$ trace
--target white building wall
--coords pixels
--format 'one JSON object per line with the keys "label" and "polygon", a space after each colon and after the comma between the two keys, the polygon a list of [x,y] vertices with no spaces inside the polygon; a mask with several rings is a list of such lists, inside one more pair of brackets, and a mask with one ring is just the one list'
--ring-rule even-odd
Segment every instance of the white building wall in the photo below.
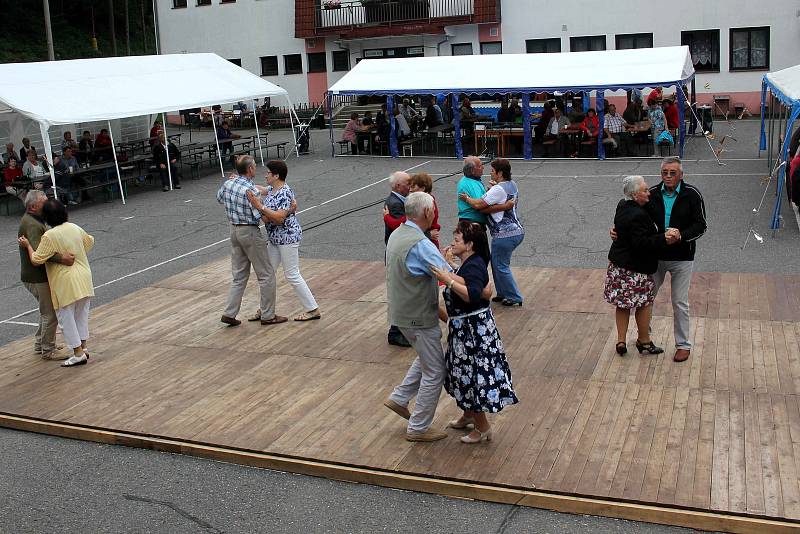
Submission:
{"label": "white building wall", "polygon": [[[571,36],[606,35],[607,50],[614,50],[616,34],[652,33],[654,46],[672,46],[681,44],[681,30],[720,29],[720,71],[716,73],[697,73],[697,90],[700,101],[710,99],[712,94],[730,94],[733,98],[752,98],[760,91],[760,79],[766,71],[729,71],[729,29],[736,28],[770,26],[770,70],[778,70],[800,62],[800,0],[676,0],[664,5],[644,4],[639,0],[617,0],[599,3],[595,0],[574,0],[568,3],[554,0],[501,0],[503,53],[525,53],[525,39],[557,37],[561,39],[562,51],[569,52]],[[171,0],[159,0],[158,11],[162,53],[214,52],[226,58],[241,58],[243,67],[260,75],[260,56],[277,55],[280,75],[265,78],[285,88],[295,102],[308,102],[307,60],[304,40],[294,38],[294,0],[242,0],[229,4],[221,4],[216,0],[209,6],[198,7],[193,0],[189,0],[187,8],[171,9]],[[442,55],[451,55],[451,44],[471,42],[475,54],[481,53],[477,24],[448,27],[448,35],[409,36],[341,41],[333,37],[325,37],[329,86],[346,74],[332,71],[331,51],[349,48],[352,69],[364,49],[409,46],[425,46],[425,56],[437,55],[437,50]],[[284,75],[283,54],[301,53],[304,74]]]}
{"label": "white building wall", "polygon": [[[295,39],[294,0],[240,0],[234,3],[222,4],[215,0],[209,6],[196,6],[195,0],[188,0],[186,8],[172,9],[172,0],[159,0],[157,4],[159,28],[160,50],[161,54],[178,53],[213,52],[227,59],[241,58],[242,67],[257,75],[261,74],[260,56],[278,56],[279,76],[264,76],[267,80],[286,89],[294,102],[308,102],[308,95],[306,79],[307,63],[303,39]],[[283,55],[300,53],[303,57],[303,74],[284,75]],[[283,106],[284,102],[274,102],[273,105]]]}

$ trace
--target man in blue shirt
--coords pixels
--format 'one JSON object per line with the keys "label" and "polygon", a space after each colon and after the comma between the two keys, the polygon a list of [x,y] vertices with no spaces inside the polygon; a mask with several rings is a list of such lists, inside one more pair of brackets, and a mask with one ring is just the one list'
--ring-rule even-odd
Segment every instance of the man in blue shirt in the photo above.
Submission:
{"label": "man in blue shirt", "polygon": [[458,197],[463,193],[472,198],[480,198],[485,194],[485,189],[481,181],[483,169],[483,165],[479,157],[473,156],[467,156],[464,161],[463,176],[458,182],[456,196],[459,198],[457,204],[459,221],[464,220],[472,222],[477,222],[485,227],[486,221],[485,215],[473,207],[465,201]]}

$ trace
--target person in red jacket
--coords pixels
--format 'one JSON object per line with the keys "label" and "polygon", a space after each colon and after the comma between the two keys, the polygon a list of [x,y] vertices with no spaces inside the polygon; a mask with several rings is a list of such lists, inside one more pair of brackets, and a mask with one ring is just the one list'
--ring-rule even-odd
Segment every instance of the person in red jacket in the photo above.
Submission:
{"label": "person in red jacket", "polygon": [[594,108],[589,108],[585,117],[580,126],[580,127],[584,134],[584,140],[592,139],[596,140],[599,133],[599,120],[596,112]]}
{"label": "person in red jacket", "polygon": [[[434,198],[434,218],[430,228],[426,233],[430,240],[435,244],[437,248],[441,248],[439,242],[439,236],[441,227],[438,221],[439,215],[438,203],[432,193],[432,187],[433,181],[431,176],[426,173],[419,173],[411,176],[409,187],[409,192],[426,192]],[[406,221],[405,215],[399,217],[395,217],[390,214],[388,208],[384,207],[384,222],[391,232]]]}
{"label": "person in red jacket", "polygon": [[668,98],[663,101],[663,109],[667,124],[667,127],[670,132],[673,133],[679,128],[679,115],[677,107],[675,104],[674,99]]}
{"label": "person in red jacket", "polygon": [[23,188],[17,188],[12,185],[13,182],[22,178],[22,169],[18,164],[18,159],[10,159],[8,165],[3,170],[3,179],[5,191],[9,194],[15,196],[24,201],[26,190]]}

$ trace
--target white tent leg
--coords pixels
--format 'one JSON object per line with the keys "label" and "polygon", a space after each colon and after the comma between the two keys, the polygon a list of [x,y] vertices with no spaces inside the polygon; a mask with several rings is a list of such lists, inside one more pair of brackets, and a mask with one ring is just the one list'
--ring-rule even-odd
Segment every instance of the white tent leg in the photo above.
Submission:
{"label": "white tent leg", "polygon": [[171,168],[169,152],[169,139],[167,135],[166,122],[167,124],[167,111],[162,114],[164,118],[162,127],[163,127],[164,134],[166,146],[165,145],[166,155],[166,166],[168,171],[168,175],[170,186],[170,190],[173,190],[173,182],[171,172]]}
{"label": "white tent leg", "polygon": [[265,166],[262,147],[258,125],[257,110],[257,99],[253,99],[253,108],[254,122],[257,135],[257,140],[261,162],[262,167]]}
{"label": "white tent leg", "polygon": [[212,113],[212,127],[214,132],[219,162],[220,169],[223,180],[225,177],[224,169],[223,165],[220,146],[218,136],[216,121],[216,117]]}
{"label": "white tent leg", "polygon": [[118,182],[119,186],[121,199],[124,205],[126,204],[121,177],[115,146],[113,135],[113,132],[110,120],[107,121],[109,133],[112,143],[112,152],[114,157],[116,172],[118,178]]}
{"label": "white tent leg", "polygon": [[40,123],[40,131],[45,149],[45,155],[48,159],[48,163],[50,168],[50,173],[54,197],[57,198],[57,193],[55,177],[54,162],[51,143],[49,137],[48,128],[42,123]]}
{"label": "white tent leg", "polygon": [[[299,157],[299,153],[297,137],[293,126],[292,115],[294,112],[294,106],[287,93],[286,98],[289,104],[290,112],[289,110],[290,126],[292,131],[292,135],[294,143],[294,151],[298,159]],[[299,118],[297,118],[298,126],[300,123]],[[295,115],[296,118],[296,112]]]}

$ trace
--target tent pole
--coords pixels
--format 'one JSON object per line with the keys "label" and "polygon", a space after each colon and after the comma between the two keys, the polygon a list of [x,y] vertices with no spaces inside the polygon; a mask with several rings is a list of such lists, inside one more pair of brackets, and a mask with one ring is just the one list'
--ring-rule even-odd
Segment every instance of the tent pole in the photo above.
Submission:
{"label": "tent pole", "polygon": [[165,145],[166,155],[166,166],[168,171],[168,175],[170,186],[170,190],[173,190],[173,183],[171,171],[171,166],[169,156],[169,139],[167,133],[166,127],[167,123],[167,112],[163,112],[163,118],[164,116],[163,124],[163,128],[166,146]]}
{"label": "tent pole", "polygon": [[289,105],[289,110],[290,126],[292,134],[294,145],[294,151],[298,159],[299,157],[298,140],[293,124],[292,117],[293,113],[297,119],[298,125],[300,124],[299,117],[297,117],[295,112],[293,103],[287,93],[286,98]]}
{"label": "tent pole", "polygon": [[212,126],[214,133],[219,163],[221,174],[224,180],[225,175],[224,170],[221,153],[221,150],[219,142],[218,135],[216,120],[216,117],[214,116],[217,112],[212,111]]}
{"label": "tent pole", "polygon": [[604,143],[603,142],[603,137],[605,125],[605,113],[604,90],[596,90],[596,110],[598,117],[598,127],[597,148],[598,160],[606,160]]}
{"label": "tent pole", "polygon": [[762,79],[762,84],[760,98],[760,114],[759,155],[759,159],[761,156],[761,152],[766,149],[765,117],[765,112],[766,94],[767,88],[766,79]]}
{"label": "tent pole", "polygon": [[256,110],[257,110],[257,99],[253,98],[253,109],[254,121],[256,132],[257,141],[259,149],[259,151],[262,167],[265,166],[259,129],[258,126],[258,122]]}
{"label": "tent pole", "polygon": [[768,169],[772,169],[772,161],[774,138],[774,95],[770,90],[769,99],[769,132],[768,145],[767,152],[768,152],[767,156]]}
{"label": "tent pole", "polygon": [[773,231],[773,238],[780,227],[781,217],[780,213],[783,199],[782,192],[786,176],[786,163],[788,159],[788,153],[792,127],[794,122],[800,115],[800,105],[794,104],[791,108],[784,106],[786,112],[785,117],[786,126],[784,131],[784,140],[780,148],[780,153],[776,162],[782,160],[783,162],[779,171],[776,190],[776,202],[770,227]]}
{"label": "tent pole", "polygon": [[530,100],[530,93],[524,92],[522,95],[523,135],[523,155],[524,159],[528,160],[532,159],[531,133]]}
{"label": "tent pole", "polygon": [[[333,103],[332,94],[328,93],[326,95],[326,100],[328,108],[328,123],[329,135],[331,146],[331,157],[335,157],[335,151],[333,135],[333,125],[332,121],[333,115]],[[356,155],[358,154],[358,150],[356,150]]]}
{"label": "tent pole", "polygon": [[679,155],[682,159],[684,156],[684,152],[686,135],[685,114],[686,100],[684,90],[682,83],[677,84],[678,102],[679,126]]}
{"label": "tent pole", "polygon": [[451,93],[451,106],[453,114],[454,138],[455,157],[460,160],[464,157],[461,139],[460,101],[459,94]]}
{"label": "tent pole", "polygon": [[396,121],[394,117],[394,99],[392,93],[386,96],[387,115],[387,119],[389,122],[390,130],[390,134],[388,142],[390,156],[393,158],[398,158],[397,135]]}
{"label": "tent pole", "polygon": [[117,155],[113,136],[113,132],[110,120],[107,121],[109,133],[112,143],[112,151],[114,158],[116,173],[118,178],[118,182],[120,190],[120,195],[124,206],[126,203],[125,196],[123,191],[123,187]]}
{"label": "tent pole", "polygon": [[39,123],[40,127],[40,131],[45,148],[45,155],[48,159],[49,170],[53,189],[54,198],[58,198],[57,193],[55,177],[54,161],[53,157],[52,148],[49,137],[48,128],[43,123]]}

